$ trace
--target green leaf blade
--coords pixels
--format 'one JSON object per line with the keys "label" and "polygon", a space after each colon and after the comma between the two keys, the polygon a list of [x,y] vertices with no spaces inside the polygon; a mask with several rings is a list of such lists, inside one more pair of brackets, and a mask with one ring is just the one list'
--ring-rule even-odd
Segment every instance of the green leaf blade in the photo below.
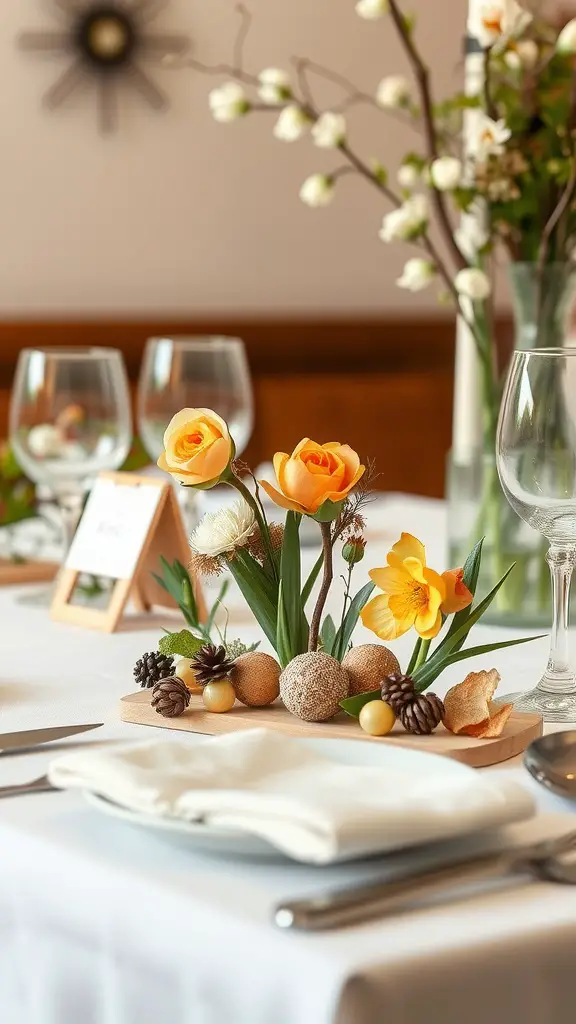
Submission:
{"label": "green leaf blade", "polygon": [[428,672],[423,672],[415,677],[416,688],[420,693],[434,682],[445,668],[464,660],[503,649],[520,645],[544,638],[546,634],[536,636],[521,638],[515,640],[492,643],[456,651],[449,655],[440,666],[432,667],[430,660],[422,669],[430,668]]}
{"label": "green leaf blade", "polygon": [[346,713],[352,717],[358,718],[361,710],[368,703],[373,700],[381,700],[381,690],[380,689],[360,694],[344,699],[339,705]]}
{"label": "green leaf blade", "polygon": [[461,649],[468,634],[474,625],[482,616],[492,602],[514,568],[513,563],[495,586],[476,608],[471,610],[465,621],[449,636],[445,637],[441,645],[435,650],[433,654],[416,672],[414,676],[415,681],[420,681],[426,668],[434,670],[439,666],[445,664],[447,656],[453,652]]}
{"label": "green leaf blade", "polygon": [[334,646],[334,657],[341,662],[346,652],[358,620],[360,613],[369,599],[375,587],[374,582],[369,582],[357,593],[351,602],[343,622],[336,635]]}
{"label": "green leaf blade", "polygon": [[337,632],[335,624],[331,615],[326,615],[320,633],[324,653],[331,655],[333,654]]}

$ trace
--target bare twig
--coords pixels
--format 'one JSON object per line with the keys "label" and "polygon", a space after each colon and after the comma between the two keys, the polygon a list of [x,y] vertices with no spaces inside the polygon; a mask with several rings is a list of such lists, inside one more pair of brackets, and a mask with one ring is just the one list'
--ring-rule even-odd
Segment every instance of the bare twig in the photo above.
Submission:
{"label": "bare twig", "polygon": [[205,74],[214,75],[226,75],[248,85],[258,86],[259,82],[258,77],[247,73],[238,68],[232,64],[221,63],[216,65],[207,65],[193,58],[186,58],[184,65]]}
{"label": "bare twig", "polygon": [[299,86],[301,91],[305,106],[313,117],[317,117],[317,112],[315,109],[315,101],[307,77],[307,71],[308,61],[304,58],[293,57],[292,60],[296,73]]}
{"label": "bare twig", "polygon": [[567,209],[576,191],[576,157],[573,156],[570,174],[566,187],[557,205],[544,228],[539,248],[538,259],[538,274],[541,275],[545,265],[551,238],[554,231],[560,220]]}
{"label": "bare twig", "polygon": [[375,103],[374,99],[366,94],[362,93],[351,80],[335,71],[307,58],[299,58],[300,64],[306,69],[338,86],[348,93],[353,96],[363,96]]}
{"label": "bare twig", "polygon": [[233,61],[236,68],[242,71],[244,66],[244,48],[246,40],[252,24],[252,17],[248,9],[241,2],[236,6],[236,10],[240,17],[240,24],[234,45],[233,56]]}
{"label": "bare twig", "polygon": [[[438,153],[428,69],[422,60],[414,45],[404,17],[395,0],[389,0],[390,15],[409,60],[419,89],[425,138],[430,161],[437,159]],[[448,247],[457,268],[462,269],[469,266],[454,237],[453,226],[449,217],[444,197],[436,188],[430,188],[435,210]]]}
{"label": "bare twig", "polygon": [[341,165],[341,166],[330,172],[329,176],[332,181],[336,181],[340,178],[350,174],[356,174],[357,172],[355,168],[349,164]]}
{"label": "bare twig", "polygon": [[491,119],[497,120],[497,112],[495,108],[491,93],[491,52],[489,48],[484,51],[483,60],[483,83],[484,101],[486,112]]}

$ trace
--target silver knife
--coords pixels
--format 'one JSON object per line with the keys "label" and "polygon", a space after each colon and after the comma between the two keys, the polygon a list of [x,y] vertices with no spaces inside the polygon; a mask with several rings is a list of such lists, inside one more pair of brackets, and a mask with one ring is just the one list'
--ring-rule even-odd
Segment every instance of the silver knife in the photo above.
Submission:
{"label": "silver knife", "polygon": [[55,727],[0,734],[0,756],[26,752],[33,750],[40,745],[90,731],[101,727],[103,723]]}

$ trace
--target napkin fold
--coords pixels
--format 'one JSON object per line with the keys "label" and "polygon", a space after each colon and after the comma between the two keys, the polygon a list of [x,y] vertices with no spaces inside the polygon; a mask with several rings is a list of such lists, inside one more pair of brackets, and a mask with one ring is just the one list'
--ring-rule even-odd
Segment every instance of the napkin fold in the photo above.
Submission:
{"label": "napkin fold", "polygon": [[57,788],[90,790],[129,809],[153,816],[167,816],[188,821],[201,821],[211,827],[238,830],[261,837],[289,857],[307,863],[325,864],[446,838],[527,818],[533,813],[533,802],[522,786],[470,770],[437,774],[423,772],[421,766],[411,770],[401,758],[397,768],[340,763],[321,755],[297,740],[260,728],[203,739],[193,745],[157,739],[108,751],[89,749],[65,755],[50,764],[49,779]]}

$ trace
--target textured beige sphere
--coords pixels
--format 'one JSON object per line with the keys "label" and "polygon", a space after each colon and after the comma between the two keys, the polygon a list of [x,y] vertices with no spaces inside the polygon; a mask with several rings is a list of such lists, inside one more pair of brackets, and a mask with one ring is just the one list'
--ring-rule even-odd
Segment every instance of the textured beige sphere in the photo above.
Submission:
{"label": "textured beige sphere", "polygon": [[286,707],[293,715],[307,721],[320,722],[332,718],[339,710],[339,702],[349,695],[349,680],[346,672],[337,660],[322,652],[311,652],[295,657],[283,671],[280,677],[280,695]]}
{"label": "textured beige sphere", "polygon": [[177,663],[174,670],[174,675],[181,679],[192,694],[201,694],[203,688],[197,683],[195,674],[192,668],[191,663],[189,658],[182,658]]}
{"label": "textured beige sphere", "polygon": [[202,695],[203,703],[208,711],[214,713],[225,713],[231,710],[234,705],[236,696],[233,686],[228,680],[211,683],[204,687]]}
{"label": "textured beige sphere", "polygon": [[280,666],[274,658],[265,653],[254,651],[242,654],[235,661],[229,678],[235,690],[236,696],[242,703],[248,706],[261,707],[272,703],[279,695]]}
{"label": "textured beige sphere", "polygon": [[400,665],[394,654],[386,647],[380,644],[365,644],[351,649],[344,657],[342,664],[350,679],[350,695],[356,695],[370,692],[379,688],[384,678],[390,674],[400,672]]}
{"label": "textured beige sphere", "polygon": [[382,700],[373,700],[364,705],[360,712],[359,719],[359,723],[364,732],[372,736],[381,737],[386,735],[391,732],[396,720],[395,714],[390,706]]}

